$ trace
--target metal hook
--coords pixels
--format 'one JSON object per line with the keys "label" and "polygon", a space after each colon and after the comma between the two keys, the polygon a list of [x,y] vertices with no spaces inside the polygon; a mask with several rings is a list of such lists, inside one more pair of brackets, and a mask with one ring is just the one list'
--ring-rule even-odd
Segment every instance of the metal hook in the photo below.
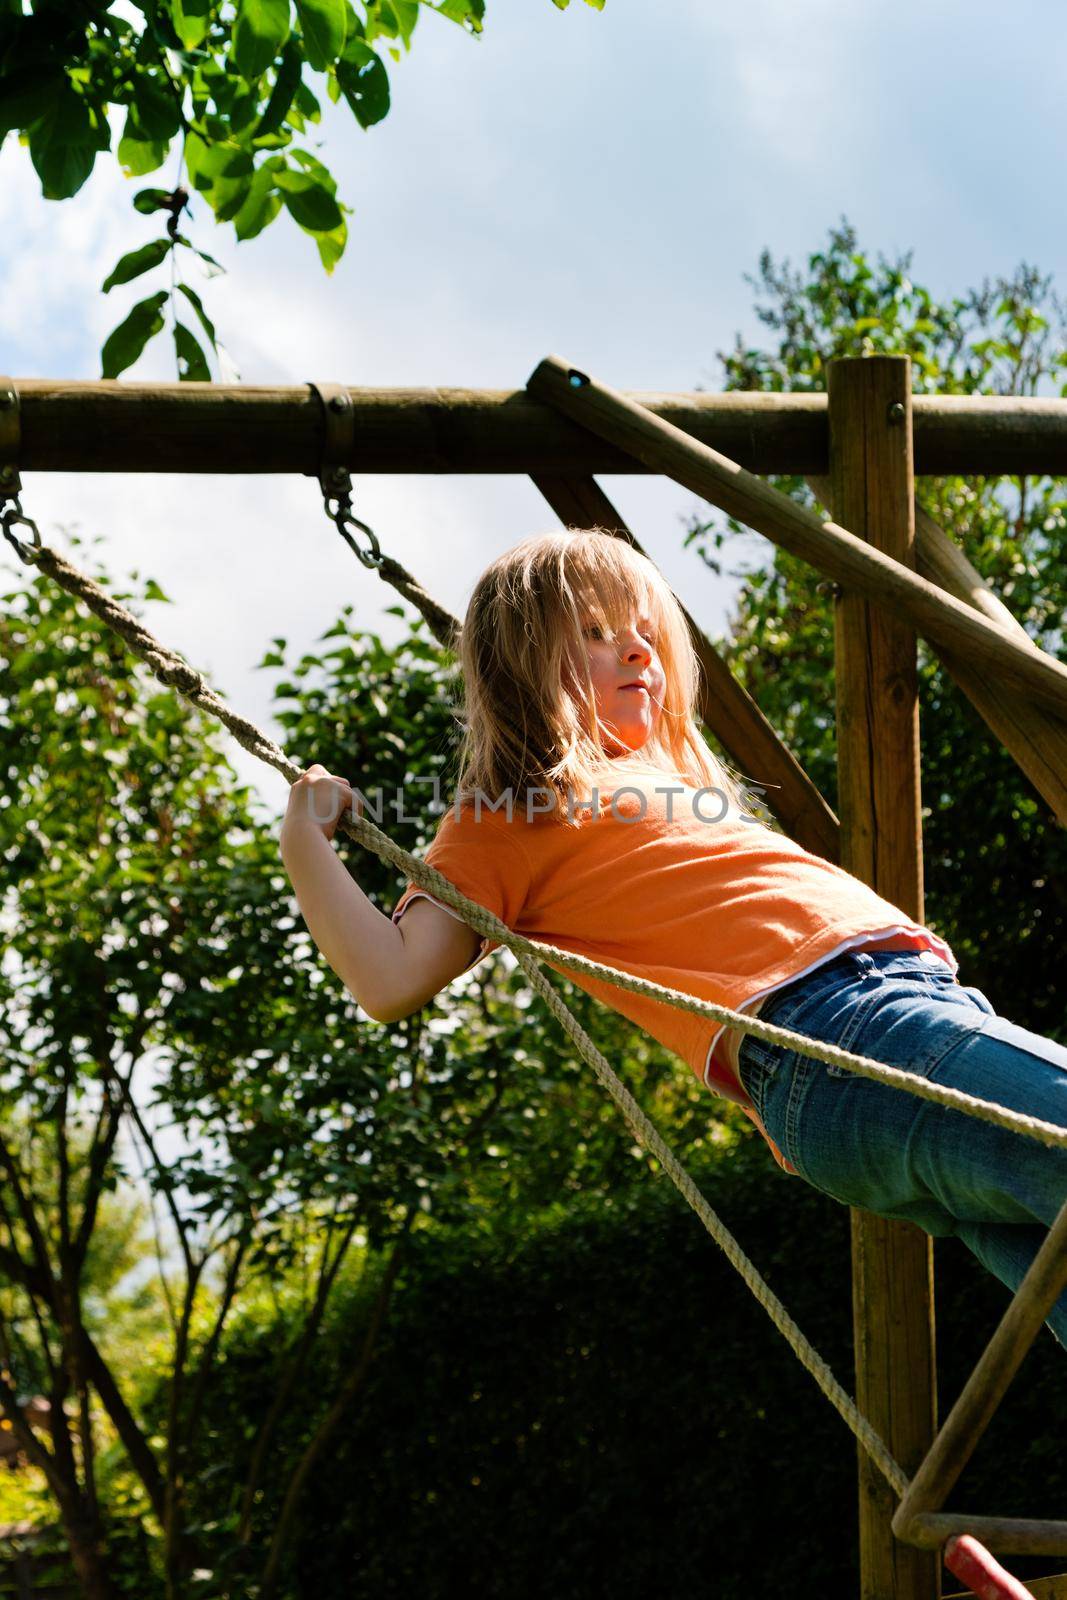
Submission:
{"label": "metal hook", "polygon": [[[379,569],[385,559],[378,540],[372,529],[352,512],[350,498],[347,494],[336,498],[336,509],[330,509],[330,501],[327,502],[327,509],[339,532],[362,564],[371,569]],[[364,550],[359,547],[348,531],[350,527],[358,530],[369,540],[370,550]]]}
{"label": "metal hook", "polygon": [[[0,525],[4,534],[23,562],[28,565],[36,564],[36,552],[42,548],[38,525],[24,513],[19,498],[15,496],[8,507],[0,513]],[[11,530],[16,525],[24,526],[32,530],[33,540],[32,546],[19,539]]]}

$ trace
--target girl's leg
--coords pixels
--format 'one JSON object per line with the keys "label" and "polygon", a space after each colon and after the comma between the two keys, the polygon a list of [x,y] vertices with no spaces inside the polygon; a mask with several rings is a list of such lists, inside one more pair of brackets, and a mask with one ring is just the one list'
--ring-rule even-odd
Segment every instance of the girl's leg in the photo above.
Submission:
{"label": "girl's leg", "polygon": [[[984,1266],[1014,1293],[1021,1283],[1030,1265],[1046,1236],[1046,1230],[1039,1225],[958,1222],[954,1231]],[[1057,1300],[1047,1319],[1047,1325],[1061,1344],[1067,1349],[1067,1289]]]}
{"label": "girl's leg", "polygon": [[[959,1235],[994,1275],[1016,1288],[1053,1219],[1067,1200],[1067,1150],[1047,1148],[1034,1141],[748,1036],[741,1051],[743,1077],[770,1135],[809,1183],[843,1202],[888,1217],[912,1221],[933,1235]],[[767,1020],[1067,1128],[1067,1049],[998,1017],[982,992],[956,984],[945,964],[891,952],[852,952],[788,991],[762,1013]],[[1058,1339],[1067,1345],[1067,1294],[1048,1321]]]}

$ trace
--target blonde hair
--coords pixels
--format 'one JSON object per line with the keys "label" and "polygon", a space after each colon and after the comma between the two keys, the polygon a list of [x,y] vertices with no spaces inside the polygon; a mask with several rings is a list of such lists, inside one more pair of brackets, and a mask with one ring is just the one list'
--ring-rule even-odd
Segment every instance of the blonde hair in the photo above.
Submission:
{"label": "blonde hair", "polygon": [[[731,804],[742,808],[753,799],[705,743],[695,713],[701,672],[683,612],[658,568],[620,537],[598,527],[590,530],[567,529],[526,538],[493,561],[474,586],[463,625],[459,661],[463,682],[457,799],[472,798],[478,792],[491,799],[537,788],[555,794],[554,814],[562,824],[578,825],[571,801],[588,800],[595,785],[637,771],[654,772],[723,791]],[[590,622],[614,630],[637,614],[651,621],[665,681],[661,711],[651,735],[641,750],[620,758],[607,754],[597,716],[582,631]]]}

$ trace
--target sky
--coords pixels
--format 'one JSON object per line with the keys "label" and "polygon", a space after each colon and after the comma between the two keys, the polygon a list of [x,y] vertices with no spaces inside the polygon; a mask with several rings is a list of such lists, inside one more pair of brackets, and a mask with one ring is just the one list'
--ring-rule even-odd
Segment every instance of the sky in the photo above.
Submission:
{"label": "sky", "polygon": [[[347,254],[327,278],[311,241],[285,216],[240,248],[198,199],[185,231],[226,266],[228,275],[197,284],[243,382],[521,387],[541,357],[554,351],[620,389],[681,390],[722,386],[717,353],[758,329],[746,280],[764,248],[799,265],[846,215],[869,252],[914,251],[914,275],[940,295],[959,292],[1026,259],[1067,283],[1060,191],[1066,153],[1067,14],[1049,1],[1016,4],[1010,21],[987,0],[672,0],[609,0],[600,14],[576,0],[562,13],[547,0],[490,0],[481,39],[427,12],[408,56],[391,68],[393,110],[379,127],[363,132],[344,109],[330,108],[312,146],[338,176],[340,197],[353,208]],[[349,601],[357,624],[396,639],[395,594],[357,563],[324,517],[313,479],[28,474],[22,501],[49,540],[66,549],[64,528],[103,537],[93,552],[114,578],[151,575],[174,603],[146,608],[147,624],[210,677],[237,709],[271,732],[271,673],[253,670],[274,635],[286,638],[293,656],[313,646]],[[160,231],[129,204],[137,187],[174,181],[173,158],[159,174],[130,182],[106,156],[73,201],[44,202],[27,154],[10,136],[0,150],[0,367],[17,377],[98,378],[102,339],[156,279],[99,292],[117,257]],[[556,521],[527,479],[416,475],[356,478],[356,508],[391,552],[455,613],[494,554]],[[685,522],[700,502],[662,479],[607,477],[603,485],[708,633],[723,634],[737,586],[682,549]],[[232,746],[234,765],[276,815],[285,806],[285,780]],[[159,339],[126,378],[174,380],[173,351]],[[5,572],[24,571],[4,545]]]}

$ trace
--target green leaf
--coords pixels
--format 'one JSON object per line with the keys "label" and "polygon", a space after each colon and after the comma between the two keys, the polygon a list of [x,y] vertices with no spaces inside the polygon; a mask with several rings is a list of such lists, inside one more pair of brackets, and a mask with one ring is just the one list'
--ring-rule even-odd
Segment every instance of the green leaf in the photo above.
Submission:
{"label": "green leaf", "polygon": [[232,134],[240,137],[254,124],[258,124],[260,94],[258,85],[246,89],[235,96],[229,111],[229,127]]}
{"label": "green leaf", "polygon": [[340,226],[328,233],[318,233],[314,235],[322,263],[327,273],[331,273],[344,252],[347,242],[347,225],[343,219]]}
{"label": "green leaf", "polygon": [[318,123],[321,119],[321,109],[319,101],[307,85],[300,83],[294,96],[294,105],[305,119]]}
{"label": "green leaf", "polygon": [[180,381],[211,381],[210,369],[206,356],[194,335],[183,323],[175,321],[174,339],[179,371]]}
{"label": "green leaf", "polygon": [[238,239],[245,240],[256,236],[274,219],[282,205],[281,197],[277,194],[273,172],[265,165],[257,169],[244,203],[233,219]]}
{"label": "green leaf", "polygon": [[65,74],[57,68],[34,68],[20,66],[17,71],[0,77],[0,135],[17,128],[25,128],[48,112],[57,97],[69,88]]}
{"label": "green leaf", "polygon": [[237,15],[233,38],[233,57],[243,76],[250,81],[256,81],[275,59],[290,34],[290,0],[238,0]]}
{"label": "green leaf", "polygon": [[214,257],[192,245],[191,241],[184,236],[179,234],[175,237],[178,244],[189,249],[213,270],[206,274],[209,278],[221,275],[225,275],[226,270]]}
{"label": "green leaf", "polygon": [[203,41],[209,31],[211,20],[211,0],[169,0],[169,9],[172,25],[182,44],[187,50],[193,49]]}
{"label": "green leaf", "polygon": [[410,43],[420,10],[418,0],[382,0],[383,9],[387,10],[395,26],[396,32],[401,39],[406,49],[410,47]]}
{"label": "green leaf", "polygon": [[431,8],[449,20],[469,26],[472,32],[481,33],[485,8],[484,0],[443,0]]}
{"label": "green leaf", "polygon": [[235,181],[217,185],[209,196],[217,222],[233,221],[244,206],[251,188],[252,178],[243,178]]}
{"label": "green leaf", "polygon": [[156,170],[163,164],[169,149],[168,141],[146,141],[138,139],[130,133],[131,121],[128,116],[125,132],[118,145],[117,156],[124,173],[129,177],[140,176]]}
{"label": "green leaf", "polygon": [[200,192],[206,192],[217,186],[222,180],[236,180],[252,176],[254,167],[253,158],[247,149],[233,142],[207,142],[195,132],[189,132],[185,146],[186,163],[192,183]]}
{"label": "green leaf", "polygon": [[189,286],[182,282],[177,285],[178,290],[183,294],[192,306],[213,348],[217,345],[215,326],[206,313],[199,295]]}
{"label": "green leaf", "polygon": [[301,60],[299,51],[290,40],[285,46],[268,102],[256,128],[254,136],[257,140],[277,131],[281,128],[301,80]]}
{"label": "green leaf", "polygon": [[110,334],[102,349],[102,377],[114,378],[134,363],[141,355],[148,341],[163,329],[162,307],[168,299],[167,291],[161,291],[135,305],[124,321]]}
{"label": "green leaf", "polygon": [[46,199],[65,199],[77,193],[91,173],[99,146],[96,124],[87,101],[65,82],[43,114],[29,126],[28,133],[31,159],[41,181],[43,194]]}
{"label": "green leaf", "polygon": [[[315,178],[332,194],[336,194],[336,182],[333,176],[323,163],[307,151],[297,149],[292,151],[293,159],[308,173]],[[284,163],[278,170],[285,170]]]}
{"label": "green leaf", "polygon": [[133,99],[130,108],[132,125],[129,129],[132,136],[147,142],[169,139],[176,134],[181,125],[180,102],[169,81],[145,70],[140,70],[135,74]]}
{"label": "green leaf", "polygon": [[115,286],[128,282],[160,265],[166,258],[174,246],[168,237],[153,241],[123,256],[103,283],[101,288],[105,294]]}
{"label": "green leaf", "polygon": [[253,157],[249,150],[231,141],[208,143],[196,133],[190,133],[186,141],[185,152],[190,179],[194,187],[206,196],[218,220],[231,220],[241,208],[248,194],[254,170]]}
{"label": "green leaf", "polygon": [[287,170],[278,174],[276,181],[287,209],[301,227],[312,233],[331,233],[343,224],[343,217],[335,197],[326,186],[309,174]]}
{"label": "green leaf", "polygon": [[171,192],[166,190],[155,188],[148,188],[140,191],[135,195],[133,202],[134,207],[139,213],[147,215],[152,214],[160,210],[170,210]]}
{"label": "green leaf", "polygon": [[346,13],[344,0],[295,0],[307,61],[314,70],[324,70],[336,61],[344,46],[346,34]]}
{"label": "green leaf", "polygon": [[[390,94],[387,74],[384,65],[374,51],[360,41],[349,41],[346,51],[346,57],[338,61],[336,68],[337,80],[345,99],[362,127],[367,128],[382,120],[388,112],[390,104]],[[357,43],[362,60],[352,59],[356,52],[350,49]]]}

